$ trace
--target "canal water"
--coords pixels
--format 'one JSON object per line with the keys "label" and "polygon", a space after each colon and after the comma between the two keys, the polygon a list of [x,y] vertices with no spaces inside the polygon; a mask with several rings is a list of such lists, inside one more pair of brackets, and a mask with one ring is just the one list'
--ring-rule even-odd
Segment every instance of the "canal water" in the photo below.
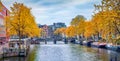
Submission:
{"label": "canal water", "polygon": [[61,42],[56,43],[58,44],[52,44],[54,43],[50,42],[46,44],[44,44],[44,43],[40,45],[35,45],[30,52],[30,53],[27,58],[19,57],[15,57],[5,58],[1,60],[0,61],[120,61],[120,53],[113,51],[102,49],[87,47],[74,44],[65,44]]}

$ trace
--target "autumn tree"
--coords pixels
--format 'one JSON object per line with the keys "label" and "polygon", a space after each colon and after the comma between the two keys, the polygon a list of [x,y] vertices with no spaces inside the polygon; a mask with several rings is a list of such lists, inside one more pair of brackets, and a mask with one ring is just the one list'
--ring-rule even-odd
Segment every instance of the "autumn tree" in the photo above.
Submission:
{"label": "autumn tree", "polygon": [[63,28],[57,28],[54,32],[54,34],[63,36],[64,38],[65,36],[65,34],[66,28],[62,27]]}
{"label": "autumn tree", "polygon": [[60,35],[60,29],[58,27],[54,32],[54,34],[58,35],[59,33]]}
{"label": "autumn tree", "polygon": [[84,16],[80,15],[79,15],[74,18],[73,19],[71,22],[71,25],[75,27],[74,29],[75,33],[76,37],[77,35],[78,41],[79,39],[80,35],[83,39],[85,27],[83,26],[85,26],[85,22],[86,18]]}
{"label": "autumn tree", "polygon": [[[103,30],[105,30],[105,28],[103,28],[105,24],[104,23],[104,19],[103,21],[104,18],[99,15],[103,14],[101,12],[94,14],[91,20],[90,20],[92,24],[88,26],[91,26],[92,32],[93,34],[92,35],[94,38],[92,38],[96,41],[98,41],[101,37]],[[98,38],[97,39],[97,40],[94,39]],[[90,30],[90,32],[91,32],[91,31]],[[95,36],[96,36],[97,37],[95,37]]]}
{"label": "autumn tree", "polygon": [[75,37],[76,35],[75,31],[76,33],[75,26],[70,25],[72,26],[67,27],[65,31],[65,35],[68,37]]}
{"label": "autumn tree", "polygon": [[40,30],[37,25],[35,21],[35,19],[33,15],[31,13],[31,8],[29,8],[22,3],[14,3],[12,7],[11,6],[11,11],[9,21],[7,22],[11,22],[9,24],[10,34],[11,36],[15,35],[19,36],[19,40],[20,39],[24,36],[30,37],[39,36],[40,34]]}
{"label": "autumn tree", "polygon": [[119,8],[120,4],[119,5],[120,1],[118,0],[102,0],[100,5],[95,5],[96,11],[98,13],[99,13],[98,17],[101,17],[102,21],[101,19],[102,27],[102,34],[107,41],[108,39],[108,42],[112,42],[112,39],[115,38],[120,35],[120,19],[119,14],[120,16],[120,11],[119,10],[120,8]]}
{"label": "autumn tree", "polygon": [[71,25],[76,26],[79,24],[80,20],[85,20],[85,17],[81,15],[77,15],[76,17],[72,19],[71,24]]}
{"label": "autumn tree", "polygon": [[87,41],[88,38],[90,38],[96,34],[95,31],[94,25],[92,21],[86,21],[85,24],[84,28],[85,26],[84,35]]}
{"label": "autumn tree", "polygon": [[76,29],[78,37],[84,38],[85,26],[85,19],[80,19],[80,23],[79,21],[78,26],[76,26]]}

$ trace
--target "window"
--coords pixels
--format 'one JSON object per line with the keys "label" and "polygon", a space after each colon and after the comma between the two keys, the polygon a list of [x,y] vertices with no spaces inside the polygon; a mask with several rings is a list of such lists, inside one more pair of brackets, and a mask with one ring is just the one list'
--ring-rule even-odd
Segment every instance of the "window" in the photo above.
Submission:
{"label": "window", "polygon": [[4,20],[0,18],[0,25],[4,25]]}

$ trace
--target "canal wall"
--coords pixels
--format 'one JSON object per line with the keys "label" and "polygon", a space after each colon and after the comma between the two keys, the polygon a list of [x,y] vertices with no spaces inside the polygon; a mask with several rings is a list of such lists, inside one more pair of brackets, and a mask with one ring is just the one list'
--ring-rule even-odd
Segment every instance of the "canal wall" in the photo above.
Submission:
{"label": "canal wall", "polygon": [[27,49],[6,49],[6,52],[5,49],[1,55],[0,53],[0,58],[13,57],[20,57],[18,56],[23,57],[24,57],[28,55],[29,50]]}
{"label": "canal wall", "polygon": [[27,56],[29,51],[30,47],[25,48],[21,49],[17,48],[19,49],[13,48],[9,48],[7,44],[5,45],[0,46],[0,58],[13,57],[23,56]]}
{"label": "canal wall", "polygon": [[7,43],[3,43],[5,44],[1,44],[0,47],[0,58],[3,58],[3,48],[9,48],[9,44]]}

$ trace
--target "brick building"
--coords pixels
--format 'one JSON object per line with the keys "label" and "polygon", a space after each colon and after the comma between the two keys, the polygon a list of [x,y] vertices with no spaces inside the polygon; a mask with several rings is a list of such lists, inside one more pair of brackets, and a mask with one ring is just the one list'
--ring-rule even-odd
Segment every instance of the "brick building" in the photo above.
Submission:
{"label": "brick building", "polygon": [[0,42],[4,42],[4,41],[8,40],[8,37],[6,33],[5,21],[5,17],[8,16],[9,16],[10,11],[3,5],[1,1],[0,2]]}

